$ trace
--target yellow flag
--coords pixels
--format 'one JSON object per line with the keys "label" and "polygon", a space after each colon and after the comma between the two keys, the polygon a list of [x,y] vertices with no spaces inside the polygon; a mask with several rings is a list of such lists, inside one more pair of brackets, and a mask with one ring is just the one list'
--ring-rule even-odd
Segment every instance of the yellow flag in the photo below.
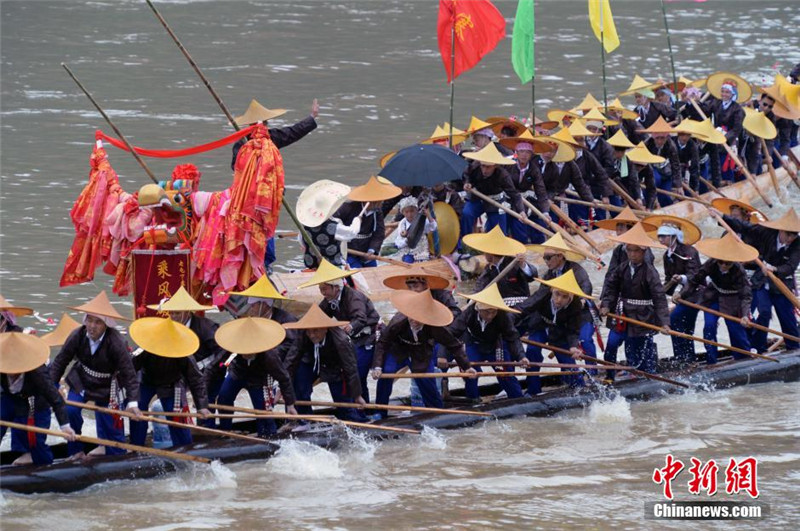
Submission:
{"label": "yellow flag", "polygon": [[606,53],[610,53],[618,47],[620,43],[616,28],[612,16],[609,0],[588,0],[589,16],[591,26],[596,37],[603,43]]}

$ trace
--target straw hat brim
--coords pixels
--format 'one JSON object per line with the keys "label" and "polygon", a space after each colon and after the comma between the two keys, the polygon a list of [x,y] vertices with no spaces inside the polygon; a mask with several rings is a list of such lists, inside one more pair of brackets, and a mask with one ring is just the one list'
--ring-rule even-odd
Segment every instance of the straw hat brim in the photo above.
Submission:
{"label": "straw hat brim", "polygon": [[121,315],[121,314],[114,309],[104,291],[103,291],[90,301],[80,306],[71,306],[67,308],[80,312],[98,316],[111,318],[117,320],[132,321],[132,319]]}
{"label": "straw hat brim", "polygon": [[735,80],[738,96],[736,101],[740,103],[748,101],[751,97],[753,92],[749,83],[741,77],[735,74],[727,72],[717,72],[709,76],[706,80],[706,85],[709,92],[717,99],[721,99],[721,86],[728,80]]}
{"label": "straw hat brim", "polygon": [[725,214],[730,215],[731,211],[731,207],[736,206],[750,213],[750,217],[751,223],[759,223],[763,221],[769,221],[769,218],[762,212],[751,205],[737,200],[726,198],[714,198],[711,202],[712,206]]}
{"label": "straw hat brim", "polygon": [[33,314],[33,310],[32,308],[12,306],[8,305],[0,307],[0,312],[10,312],[16,316],[19,317]]}
{"label": "straw hat brim", "polygon": [[794,233],[800,233],[800,221],[794,209],[790,209],[785,215],[778,219],[770,221],[763,221],[759,223],[762,226],[776,230],[781,230]]}
{"label": "straw hat brim", "polygon": [[761,112],[753,111],[747,111],[742,124],[745,130],[757,137],[762,138],[767,140],[771,140],[777,137],[777,130],[773,122]]}
{"label": "straw hat brim", "polygon": [[386,184],[381,182],[375,177],[371,176],[366,184],[356,187],[351,190],[347,197],[350,201],[367,202],[375,202],[382,201],[394,198],[402,194],[402,189],[390,183]]}
{"label": "straw hat brim", "polygon": [[269,319],[254,317],[243,317],[228,322],[220,326],[215,333],[215,339],[218,345],[231,353],[244,354],[254,354],[270,350],[281,344],[286,336],[286,329],[275,321]]}
{"label": "straw hat brim", "polygon": [[504,156],[498,151],[493,142],[490,142],[488,145],[477,152],[465,153],[464,156],[465,158],[477,161],[483,164],[504,165],[513,165],[517,163],[513,160]]}
{"label": "straw hat brim", "polygon": [[[612,218],[596,221],[593,223],[597,228],[614,231],[616,230],[616,225],[622,223],[631,227],[642,220],[633,220]],[[642,223],[642,224],[646,232],[657,230],[657,227],[654,226],[647,223]]]}
{"label": "straw hat brim", "polygon": [[426,278],[428,289],[445,289],[449,287],[449,281],[446,279],[437,275],[430,274],[423,271],[409,271],[405,273],[387,277],[383,281],[383,283],[386,287],[397,290],[407,290],[406,279],[410,277],[417,277]]}
{"label": "straw hat brim", "polygon": [[329,180],[324,179],[311,184],[303,191],[298,198],[296,206],[296,214],[299,221],[305,226],[312,228],[320,226],[331,217],[346,200],[352,188],[347,185]]}
{"label": "straw hat brim", "polygon": [[390,297],[393,306],[402,314],[409,318],[429,326],[440,327],[448,326],[453,320],[453,314],[445,305],[433,299],[429,291],[419,293],[408,290],[398,290],[393,292]]}
{"label": "straw hat brim", "polygon": [[647,248],[662,249],[666,249],[666,247],[648,235],[648,234],[640,224],[639,223],[621,235],[610,235],[606,239],[619,243]]}
{"label": "straw hat brim", "polygon": [[169,312],[195,312],[206,311],[216,308],[213,306],[200,305],[182,286],[171,298],[162,304],[147,305],[147,308],[158,311]]}
{"label": "straw hat brim", "polygon": [[548,120],[557,122],[557,124],[562,124],[564,117],[568,116],[574,120],[580,117],[577,113],[567,110],[559,109],[555,109],[547,112],[547,116]]}
{"label": "straw hat brim", "polygon": [[236,125],[245,126],[255,123],[265,121],[276,118],[286,113],[287,109],[269,109],[260,104],[256,100],[252,100],[244,114],[235,118]]}
{"label": "straw hat brim", "polygon": [[656,232],[659,227],[665,224],[670,224],[679,226],[683,232],[685,245],[692,245],[701,240],[702,233],[699,227],[690,221],[685,219],[667,215],[654,215],[643,218],[642,222],[656,227],[655,231],[648,231],[649,236],[657,240]]}
{"label": "straw hat brim", "polygon": [[540,128],[546,130],[551,130],[555,128],[559,125],[559,122],[552,120],[543,121],[536,118],[534,124],[534,128]]}
{"label": "straw hat brim", "polygon": [[800,119],[800,108],[793,107],[781,92],[778,86],[773,85],[768,87],[757,87],[758,91],[767,95],[775,101],[772,111],[777,117],[792,120]]}
{"label": "straw hat brim", "polygon": [[543,244],[531,244],[525,246],[528,251],[544,255],[548,251],[564,254],[566,260],[573,262],[579,262],[585,260],[586,256],[574,250],[567,250],[560,248],[547,246]]}
{"label": "straw hat brim", "polygon": [[253,285],[242,291],[228,293],[231,295],[236,295],[256,298],[282,300],[291,300],[287,297],[281,295],[270,281],[266,275],[262,275]]}
{"label": "straw hat brim", "polygon": [[7,374],[19,374],[34,370],[42,365],[50,358],[50,348],[43,340],[35,336],[18,332],[8,332],[0,334],[0,373]]}
{"label": "straw hat brim", "polygon": [[313,304],[302,318],[295,322],[284,323],[282,328],[294,330],[301,330],[327,328],[335,328],[347,325],[350,321],[340,321],[325,314],[319,306]]}
{"label": "straw hat brim", "polygon": [[[474,301],[479,305],[485,305],[497,310],[515,314],[521,314],[519,310],[512,308],[505,304],[495,284],[477,293],[472,294],[456,293],[459,295],[467,299]],[[493,286],[494,290],[490,291]]]}
{"label": "straw hat brim", "polygon": [[502,238],[498,237],[490,231],[489,233],[475,233],[467,235],[462,238],[463,243],[472,248],[482,253],[490,254],[500,256],[515,256],[526,251],[525,246],[519,242],[503,235]]}
{"label": "straw hat brim", "polygon": [[521,143],[527,143],[532,145],[534,149],[534,154],[539,154],[552,151],[552,147],[545,142],[537,138],[519,137],[511,137],[502,139],[498,142],[504,146],[511,149],[516,150],[518,145]]}
{"label": "straw hat brim", "polygon": [[524,124],[506,117],[496,116],[485,119],[487,123],[491,124],[491,129],[498,137],[504,127],[512,127],[514,130],[514,136],[518,136],[529,128]]}
{"label": "straw hat brim", "polygon": [[698,252],[712,259],[738,263],[744,263],[754,261],[759,255],[759,251],[752,246],[742,243],[737,242],[732,236],[730,239],[724,238],[705,239],[696,243],[695,247]]}
{"label": "straw hat brim", "polygon": [[568,272],[558,277],[549,280],[541,279],[537,279],[539,283],[547,286],[553,289],[561,290],[582,298],[595,300],[598,298],[591,294],[587,294],[583,292],[574,277],[574,272],[570,277]]}
{"label": "straw hat brim", "polygon": [[[297,286],[297,289],[302,289],[318,285],[324,283],[328,283],[334,280],[346,278],[360,271],[359,269],[355,269],[343,270],[325,261],[318,268],[310,280]],[[319,270],[323,268],[323,272]]]}
{"label": "straw hat brim", "polygon": [[129,328],[130,337],[138,346],[151,353],[165,358],[183,358],[193,355],[199,348],[199,338],[193,331],[186,326],[167,318],[151,317],[146,317],[134,321]]}

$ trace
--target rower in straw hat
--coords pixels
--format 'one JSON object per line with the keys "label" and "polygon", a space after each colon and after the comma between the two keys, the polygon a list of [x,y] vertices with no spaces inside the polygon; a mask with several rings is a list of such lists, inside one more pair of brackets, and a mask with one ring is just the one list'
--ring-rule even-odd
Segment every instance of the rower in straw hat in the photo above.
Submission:
{"label": "rower in straw hat", "polygon": [[[143,351],[134,358],[134,367],[141,371],[140,390],[140,401],[146,408],[154,396],[158,397],[165,412],[181,411],[189,412],[184,385],[188,385],[193,397],[195,406],[202,419],[209,415],[207,392],[203,376],[193,355],[201,346],[197,334],[187,326],[170,318],[148,317],[136,320],[130,327],[130,337]],[[170,425],[169,429],[173,446],[181,446],[192,443],[191,430]],[[144,445],[147,432],[147,422],[133,421],[130,428],[131,444]],[[187,422],[187,418],[174,418],[176,422]],[[176,305],[175,312],[184,311]]]}
{"label": "rower in straw hat", "polygon": [[[674,128],[665,120],[663,116],[659,116],[657,120],[649,127],[640,132],[650,134],[650,139],[645,141],[645,147],[655,155],[667,159],[663,162],[652,164],[656,188],[674,192],[680,195],[684,194],[682,186],[683,179],[678,151],[674,142],[670,141],[670,135],[676,134]],[[673,198],[659,192],[657,196],[659,204],[663,207],[672,204]]]}
{"label": "rower in straw hat", "polygon": [[536,268],[528,263],[525,259],[526,248],[523,244],[504,235],[497,225],[490,232],[473,234],[463,237],[464,244],[482,253],[486,261],[487,265],[476,282],[477,289],[482,290],[491,282],[507,267],[516,259],[516,263],[506,276],[500,279],[497,283],[501,294],[508,305],[512,306],[530,296],[529,284],[538,274]]}
{"label": "rower in straw hat", "polygon": [[[352,402],[363,405],[367,403],[362,394],[362,389],[357,364],[355,348],[342,327],[349,325],[348,321],[341,321],[329,316],[318,306],[312,305],[303,317],[296,322],[282,324],[285,329],[299,331],[298,346],[290,352],[284,362],[293,378],[296,398],[301,401],[311,401],[314,381],[317,379],[328,384],[329,391],[334,402]],[[360,410],[349,408],[337,408],[337,417],[356,421],[363,421],[367,418]],[[298,406],[297,410],[303,414],[312,414],[311,406]]]}
{"label": "rower in straw hat", "polygon": [[450,281],[434,271],[416,265],[409,269],[400,271],[396,274],[384,278],[383,283],[385,286],[394,290],[408,290],[419,292],[430,290],[433,298],[444,305],[452,312],[455,318],[461,313],[461,309],[458,305],[449,289],[450,285]]}
{"label": "rower in straw hat", "polygon": [[[650,165],[662,165],[667,162],[666,158],[652,154],[643,141],[625,153],[626,159],[633,164],[629,169],[629,174],[628,178],[625,182],[626,190],[639,204],[643,210],[646,206],[648,210],[652,210],[655,205],[656,199],[656,187],[654,173],[653,169]],[[643,180],[645,187],[643,199],[642,195],[642,190],[640,184]]]}
{"label": "rower in straw hat", "polygon": [[[584,299],[594,299],[590,291],[584,291],[579,284],[574,270],[570,269],[559,276],[540,281],[542,287],[530,298],[516,307],[522,313],[516,325],[523,335],[528,335],[531,340],[570,350],[576,358],[583,352],[580,346],[581,329],[585,321],[583,306]],[[527,378],[527,392],[531,397],[541,392],[541,378],[532,376]],[[528,345],[526,355],[532,362],[539,363],[543,361],[542,348],[534,345]],[[565,383],[573,387],[583,385],[582,377],[576,376],[568,376]],[[568,356],[556,353],[559,363],[574,363],[573,359]],[[532,367],[531,371],[538,372],[538,367]]]}
{"label": "rower in straw hat", "polygon": [[[665,333],[669,330],[669,315],[667,302],[660,276],[654,266],[644,259],[646,248],[665,249],[665,246],[650,238],[641,223],[637,224],[620,236],[608,236],[610,240],[625,244],[628,261],[625,267],[621,266],[608,272],[603,285],[600,313],[602,317],[610,312],[629,317],[661,327]],[[656,372],[657,349],[652,337],[653,333],[650,329],[613,320],[606,324],[624,336],[626,360],[629,366],[652,373]],[[605,351],[605,359],[616,363],[616,359],[609,359],[609,352]],[[613,375],[609,373],[608,378],[613,379]]]}
{"label": "rower in straw hat", "polygon": [[344,321],[343,330],[349,337],[355,348],[358,365],[358,371],[363,399],[369,403],[369,392],[366,385],[366,378],[372,363],[377,330],[380,318],[372,302],[364,293],[345,284],[344,280],[359,270],[342,270],[323,260],[312,279],[297,288],[302,288],[318,285],[323,298],[319,306],[326,315]]}
{"label": "rower in straw hat", "polygon": [[[126,338],[114,327],[117,320],[130,320],[120,314],[112,305],[106,293],[102,291],[89,302],[69,308],[83,313],[82,325],[71,332],[49,368],[52,381],[58,384],[66,373],[65,381],[68,387],[68,400],[81,403],[93,402],[97,405],[111,409],[124,409],[139,416],[139,383]],[[124,427],[121,417],[106,413],[96,412],[95,417],[98,438],[125,443]],[[77,434],[81,434],[83,425],[82,409],[68,404],[67,411],[71,427]],[[68,442],[67,452],[71,458],[78,459],[85,455],[83,442]],[[91,451],[89,455],[115,455],[126,453],[123,449],[101,446]]]}
{"label": "rower in straw hat", "polygon": [[[447,351],[456,361],[462,370],[471,374],[478,374],[469,364],[464,345],[446,327],[453,322],[453,314],[446,306],[433,299],[429,290],[418,292],[407,290],[396,290],[391,295],[391,302],[398,312],[382,332],[377,345],[372,367],[372,377],[378,381],[377,389],[376,404],[388,404],[393,385],[394,379],[379,379],[382,373],[394,373],[404,367],[410,367],[412,373],[433,373],[436,361],[433,344],[437,343]],[[414,380],[421,394],[425,406],[443,408],[443,402],[439,389],[433,379],[418,378]],[[385,417],[386,413],[382,410],[381,415]]]}
{"label": "rower in straw hat", "polygon": [[[5,330],[0,333],[0,386],[2,390],[2,410],[0,418],[4,421],[44,428],[50,428],[52,407],[61,430],[70,441],[74,441],[75,433],[70,426],[64,400],[51,379],[46,363],[50,354],[49,347],[42,339],[23,333],[19,327],[4,321]],[[11,428],[11,450],[23,453],[11,464],[16,465],[30,464],[47,465],[53,463],[53,454],[46,442],[46,435]],[[26,314],[30,309],[9,304],[0,296],[1,312],[14,312],[18,315]],[[0,441],[4,436],[7,429],[4,425],[0,430]]]}
{"label": "rower in straw hat", "polygon": [[[350,226],[356,218],[360,218],[360,227],[358,232],[347,245],[349,250],[353,250],[374,255],[379,254],[385,238],[385,224],[382,203],[401,195],[403,190],[382,177],[371,176],[365,184],[353,188],[347,196],[348,202],[344,203],[333,216]],[[354,255],[348,253],[347,262],[351,268],[370,267],[378,266],[376,260]]]}
{"label": "rower in straw hat", "polygon": [[[519,311],[504,304],[496,283],[476,293],[470,294],[458,294],[476,303],[467,307],[448,328],[451,334],[464,341],[467,356],[470,362],[503,361],[515,361],[527,366],[528,360],[525,356],[520,340],[520,336],[514,324],[514,314],[519,314]],[[523,394],[520,384],[516,377],[497,377],[498,382],[509,398],[521,398]],[[467,397],[476,400],[480,399],[477,379],[465,379],[465,389]],[[500,366],[494,370],[504,371],[508,368]],[[476,367],[477,371],[482,371],[481,367]]]}
{"label": "rower in straw hat", "polygon": [[[247,389],[254,409],[270,412],[278,401],[272,388],[272,379],[278,382],[285,406],[286,413],[296,415],[294,388],[288,371],[284,365],[282,356],[289,352],[283,345],[287,332],[280,323],[270,319],[261,317],[244,316],[233,320],[220,326],[215,335],[216,342],[226,350],[236,354],[232,361],[228,364],[226,376],[219,392],[218,404],[233,406],[238,395],[242,389]],[[277,427],[273,419],[258,419],[257,424],[258,436],[264,437],[277,433]],[[232,418],[220,419],[220,428],[224,430],[232,430]],[[294,345],[290,342],[289,349]]]}
{"label": "rower in straw hat", "polygon": [[[577,143],[575,163],[578,167],[582,177],[591,190],[592,200],[596,199],[605,204],[610,204],[610,198],[613,194],[608,173],[614,169],[613,149],[601,136],[604,117],[600,119],[594,119],[584,124],[584,120],[577,120],[567,129]],[[583,205],[569,205],[569,214],[572,219],[586,226],[590,226],[592,220],[596,217],[601,219],[605,217],[605,210],[594,211]]]}
{"label": "rower in straw hat", "polygon": [[[758,250],[751,246],[740,242],[733,234],[725,234],[722,238],[706,239],[699,241],[696,245],[697,250],[708,258],[680,292],[679,299],[699,304],[735,317],[739,317],[740,321],[725,320],[732,346],[748,351],[751,347],[746,328],[750,325],[749,317],[751,308],[752,292],[743,264],[751,261],[758,257]],[[716,341],[718,317],[706,311],[704,317],[703,338]],[[706,347],[706,363],[711,365],[717,362],[717,347],[709,343]],[[734,352],[733,357],[739,359],[747,356]]]}

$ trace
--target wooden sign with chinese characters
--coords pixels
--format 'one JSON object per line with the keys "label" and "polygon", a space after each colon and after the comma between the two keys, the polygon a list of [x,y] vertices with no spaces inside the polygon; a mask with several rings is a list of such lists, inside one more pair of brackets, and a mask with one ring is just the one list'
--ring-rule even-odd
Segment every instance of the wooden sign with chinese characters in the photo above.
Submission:
{"label": "wooden sign with chinese characters", "polygon": [[189,281],[190,261],[190,250],[186,249],[179,250],[132,250],[133,282],[134,306],[137,310],[137,318],[154,316],[167,317],[167,313],[145,308],[149,305],[158,305],[162,300],[170,298],[181,286],[187,287]]}

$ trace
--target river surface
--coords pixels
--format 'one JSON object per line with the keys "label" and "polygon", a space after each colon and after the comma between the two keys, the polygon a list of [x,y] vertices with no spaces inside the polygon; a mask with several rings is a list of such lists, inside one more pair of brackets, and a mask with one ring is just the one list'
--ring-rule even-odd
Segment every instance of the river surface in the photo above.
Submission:
{"label": "river surface", "polygon": [[[760,501],[772,505],[768,528],[796,528],[800,522],[797,491],[800,450],[799,384],[767,384],[713,393],[695,392],[650,403],[611,402],[548,419],[515,419],[452,432],[426,432],[422,437],[375,443],[356,437],[335,453],[292,442],[271,462],[192,468],[163,480],[113,483],[75,494],[23,497],[4,493],[0,505],[3,529],[200,528],[413,529],[452,528],[662,528],[642,519],[644,502],[661,500],[660,488],[649,479],[670,452],[688,464],[690,456],[726,463],[729,457],[759,457]],[[100,271],[92,284],[59,289],[58,282],[73,235],[69,211],[87,177],[95,129],[113,133],[59,65],[65,61],[134,144],[163,150],[204,143],[232,132],[222,113],[143,1],[17,2],[0,2],[2,74],[0,81],[0,291],[8,300],[35,307],[44,318],[58,318],[67,305],[79,304],[113,283]],[[323,177],[357,185],[376,172],[381,155],[428,136],[437,124],[449,120],[449,92],[436,40],[436,2],[355,1],[351,2],[195,2],[182,0],[156,3],[235,116],[254,98],[268,107],[287,107],[284,125],[306,117],[313,97],[321,102],[320,128],[301,142],[284,150],[288,201],[293,204],[303,187]],[[758,84],[800,61],[800,9],[795,1],[741,1],[667,2],[677,74],[697,78],[721,69],[739,73]],[[536,1],[537,113],[574,106],[589,90],[601,100],[603,92],[599,44],[588,27],[585,1]],[[622,45],[606,58],[609,97],[625,89],[636,72],[648,79],[672,76],[658,1],[613,1],[613,11]],[[508,22],[506,39],[474,69],[455,80],[455,124],[465,128],[471,115],[528,114],[531,86],[522,86],[510,66],[510,37],[516,1],[495,1]],[[224,149],[183,160],[146,159],[159,178],[167,178],[176,163],[193,162],[203,171],[203,190],[223,189],[231,180],[229,151]],[[130,155],[110,147],[110,158],[124,188],[131,193],[149,181]],[[300,265],[297,244],[278,240],[278,270],[292,270]],[[791,189],[768,215],[777,217],[800,197]],[[679,499],[687,499],[685,471],[676,486]],[[26,317],[21,324],[49,332],[49,326]],[[591,271],[596,293],[602,282],[601,273]],[[718,495],[712,499],[744,501],[746,497]],[[284,215],[279,228],[292,230],[291,220]],[[701,227],[712,235],[718,229],[707,221]],[[665,355],[670,342],[660,339],[661,355]]]}

